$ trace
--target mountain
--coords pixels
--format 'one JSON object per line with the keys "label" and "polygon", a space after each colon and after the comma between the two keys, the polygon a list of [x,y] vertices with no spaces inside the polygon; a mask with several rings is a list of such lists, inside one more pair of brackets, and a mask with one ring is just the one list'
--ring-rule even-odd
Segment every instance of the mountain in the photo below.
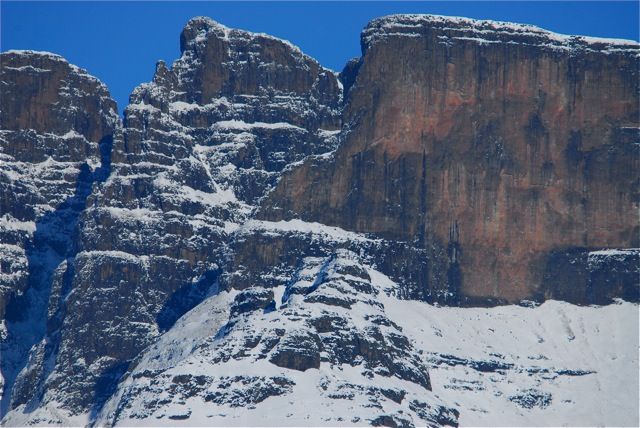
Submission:
{"label": "mountain", "polygon": [[622,381],[637,378],[637,309],[640,267],[638,212],[640,178],[638,43],[554,34],[531,26],[425,15],[396,15],[373,20],[362,32],[362,57],[350,61],[338,75],[282,39],[228,28],[204,16],[190,19],[180,35],[181,56],[170,66],[159,60],[152,81],[135,88],[121,120],[105,85],[55,54],[10,50],[0,55],[0,284],[2,407],[3,425],[380,425],[389,426],[483,424],[637,424],[638,382]]}

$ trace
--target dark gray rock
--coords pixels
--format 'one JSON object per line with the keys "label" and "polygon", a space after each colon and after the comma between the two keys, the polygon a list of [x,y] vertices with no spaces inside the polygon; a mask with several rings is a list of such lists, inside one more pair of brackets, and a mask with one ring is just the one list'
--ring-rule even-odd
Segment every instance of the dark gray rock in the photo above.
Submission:
{"label": "dark gray rock", "polygon": [[250,288],[243,291],[235,297],[231,310],[231,316],[234,317],[245,313],[267,308],[273,305],[273,299],[274,295],[272,290],[260,288]]}
{"label": "dark gray rock", "polygon": [[320,339],[316,333],[308,330],[297,330],[286,335],[282,338],[273,352],[269,361],[278,366],[300,371],[304,371],[311,368],[320,368],[320,353],[322,346]]}

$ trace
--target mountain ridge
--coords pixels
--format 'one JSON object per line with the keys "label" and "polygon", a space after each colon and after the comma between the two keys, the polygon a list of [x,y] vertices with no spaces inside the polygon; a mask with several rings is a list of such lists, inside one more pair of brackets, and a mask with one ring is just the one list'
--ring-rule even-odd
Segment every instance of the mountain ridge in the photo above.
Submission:
{"label": "mountain ridge", "polygon": [[[404,298],[451,306],[490,306],[530,300],[559,299],[581,304],[614,304],[619,297],[638,302],[636,275],[640,250],[625,238],[611,238],[612,244],[553,248],[548,263],[534,273],[546,280],[540,285],[525,281],[524,292],[503,279],[494,282],[506,288],[478,293],[462,280],[471,274],[487,277],[510,267],[489,271],[465,264],[475,243],[464,240],[469,223],[452,221],[438,235],[428,231],[423,214],[447,195],[422,191],[411,183],[427,182],[425,173],[452,164],[455,153],[428,158],[425,150],[392,164],[416,144],[411,136],[389,140],[396,126],[412,128],[424,117],[436,118],[430,132],[453,129],[448,116],[479,100],[496,98],[479,84],[488,79],[480,70],[475,91],[446,89],[440,103],[445,109],[420,116],[419,97],[401,89],[408,82],[411,88],[438,86],[420,71],[432,60],[455,89],[466,73],[449,74],[450,64],[492,57],[494,44],[464,36],[494,23],[399,15],[373,20],[362,34],[391,29],[390,37],[367,39],[363,55],[339,74],[323,67],[291,43],[263,34],[231,29],[202,16],[189,20],[181,34],[181,55],[170,68],[159,60],[152,81],[137,86],[122,119],[117,114],[105,85],[57,55],[20,50],[1,53],[3,85],[16,90],[4,98],[0,109],[2,162],[11,167],[0,171],[3,421],[22,424],[112,424],[122,415],[145,420],[157,410],[173,423],[190,420],[192,410],[164,415],[162,406],[136,405],[131,413],[133,390],[143,392],[141,399],[153,401],[144,382],[160,382],[159,394],[179,390],[183,400],[196,399],[231,408],[260,406],[264,400],[286,400],[300,380],[297,371],[318,373],[318,399],[327,408],[348,412],[345,402],[355,400],[367,414],[351,424],[414,425],[458,424],[459,408],[433,394],[422,353],[385,310],[401,306]],[[638,43],[628,50],[530,52],[531,46],[503,43],[523,58],[532,55],[552,68],[558,61],[583,61],[595,76],[605,56],[622,77],[610,90],[622,94],[606,114],[613,115],[578,138],[560,143],[567,163],[575,171],[591,162],[618,173],[599,176],[596,167],[562,180],[586,180],[593,175],[598,194],[620,194],[614,205],[631,204],[638,152],[632,131],[638,111],[628,110],[638,92],[624,92],[633,85]],[[222,370],[239,370],[237,377],[221,379],[154,372],[138,365],[166,335],[184,341],[181,322],[224,296],[215,312],[223,325],[201,340],[198,356]],[[484,150],[479,164],[502,180],[504,169],[518,162],[504,155],[506,143],[500,142],[500,109],[482,109],[495,123],[471,138],[476,147],[503,145],[503,151]],[[527,118],[526,143],[534,155],[559,126],[544,116],[545,106],[565,103],[537,94],[537,120]],[[535,402],[546,408],[548,395],[523,389],[510,402]],[[243,364],[262,364],[276,371],[272,377],[245,376]],[[442,40],[439,24],[459,23],[462,35]],[[588,146],[606,129],[610,143],[602,154]],[[411,120],[395,120],[399,93]],[[441,56],[404,55],[416,44]],[[412,234],[413,214],[403,211],[417,209],[423,232]],[[602,42],[572,38],[559,44],[600,46]],[[527,84],[507,89],[515,97],[529,97]],[[392,148],[380,158],[375,154],[377,140]],[[459,164],[480,159],[462,150]],[[255,337],[245,335],[242,325],[264,332]],[[538,170],[535,155],[530,166],[512,174]],[[621,216],[620,227],[634,227],[633,220]],[[464,363],[446,356],[439,365]],[[71,81],[78,91],[54,85]],[[348,423],[343,417],[315,423]],[[286,329],[272,329],[268,323],[281,323]],[[413,197],[400,188],[415,189]]]}

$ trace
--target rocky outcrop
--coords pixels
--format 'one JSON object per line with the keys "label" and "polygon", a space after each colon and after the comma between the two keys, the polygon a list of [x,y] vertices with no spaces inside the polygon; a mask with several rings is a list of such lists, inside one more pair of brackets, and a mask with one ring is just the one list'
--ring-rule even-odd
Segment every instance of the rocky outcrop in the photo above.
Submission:
{"label": "rocky outcrop", "polygon": [[[347,250],[339,250],[327,257],[306,257],[281,286],[275,288],[270,305],[254,305],[252,310],[244,302],[265,300],[259,285],[243,290],[222,291],[189,313],[152,347],[143,353],[96,421],[100,425],[128,425],[141,420],[165,422],[188,414],[191,423],[227,424],[259,417],[267,425],[284,421],[293,425],[305,420],[308,424],[359,423],[379,425],[376,421],[405,421],[405,425],[457,425],[458,410],[442,403],[432,392],[428,373],[420,354],[406,337],[400,327],[388,318],[380,300],[391,280],[365,264],[356,254]],[[201,335],[191,333],[192,324],[208,333]],[[181,352],[185,347],[192,352]]]}
{"label": "rocky outcrop", "polygon": [[1,54],[0,78],[2,82],[2,99],[0,103],[0,153],[2,164],[0,176],[0,241],[3,245],[2,262],[3,285],[0,289],[0,317],[4,318],[8,288],[19,294],[25,289],[13,282],[23,278],[27,262],[22,255],[12,253],[10,246],[20,247],[19,253],[25,249],[25,242],[34,232],[36,220],[46,213],[50,213],[74,195],[80,175],[100,166],[104,153],[110,149],[109,144],[118,122],[116,107],[105,86],[84,71],[68,63],[60,56],[29,51],[10,51]]}
{"label": "rocky outcrop", "polygon": [[572,248],[568,250],[553,251],[548,257],[544,270],[543,293],[557,300],[580,302],[589,302],[595,304],[604,305],[612,303],[617,297],[630,302],[640,302],[640,249],[590,251],[584,248]]}
{"label": "rocky outcrop", "polygon": [[580,283],[556,284],[543,281],[547,259],[554,251],[578,247],[589,249],[638,247],[639,97],[638,61],[640,49],[637,43],[555,35],[535,27],[446,17],[399,15],[373,20],[362,33],[362,61],[350,65],[344,74],[351,87],[343,116],[345,140],[332,158],[307,163],[285,175],[257,216],[272,221],[299,218],[408,242],[427,249],[434,246],[448,255],[445,265],[431,264],[432,269],[447,271],[448,289],[470,303],[495,298],[511,302],[526,298],[551,298],[563,295],[559,288],[580,288]]}

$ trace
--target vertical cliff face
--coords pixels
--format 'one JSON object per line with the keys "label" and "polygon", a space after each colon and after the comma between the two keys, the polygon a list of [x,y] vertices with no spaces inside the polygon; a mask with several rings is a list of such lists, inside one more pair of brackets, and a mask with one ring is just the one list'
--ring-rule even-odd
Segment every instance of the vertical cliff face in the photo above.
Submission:
{"label": "vertical cliff face", "polygon": [[[105,86],[96,79],[57,55],[28,51],[9,51],[0,55],[0,79],[2,87],[0,110],[0,336],[2,400],[1,411],[5,413],[12,398],[19,404],[32,395],[39,395],[38,380],[48,372],[43,362],[58,352],[57,342],[47,338],[56,338],[65,312],[64,301],[69,293],[73,271],[72,264],[78,249],[78,223],[92,189],[107,178],[110,167],[109,155],[113,138],[120,126],[115,104]],[[30,350],[32,359],[39,362],[28,361]]]}
{"label": "vertical cliff face", "polygon": [[561,294],[558,289],[581,284],[542,284],[551,252],[573,248],[614,248],[638,246],[638,177],[639,161],[638,128],[638,44],[630,42],[561,36],[528,26],[439,17],[400,15],[373,20],[362,33],[363,56],[345,108],[346,139],[332,160],[317,166],[309,163],[285,176],[265,204],[260,217],[273,219],[297,217],[423,245],[435,243],[447,252],[448,287],[470,297],[496,297],[511,301],[546,293],[546,298]]}

